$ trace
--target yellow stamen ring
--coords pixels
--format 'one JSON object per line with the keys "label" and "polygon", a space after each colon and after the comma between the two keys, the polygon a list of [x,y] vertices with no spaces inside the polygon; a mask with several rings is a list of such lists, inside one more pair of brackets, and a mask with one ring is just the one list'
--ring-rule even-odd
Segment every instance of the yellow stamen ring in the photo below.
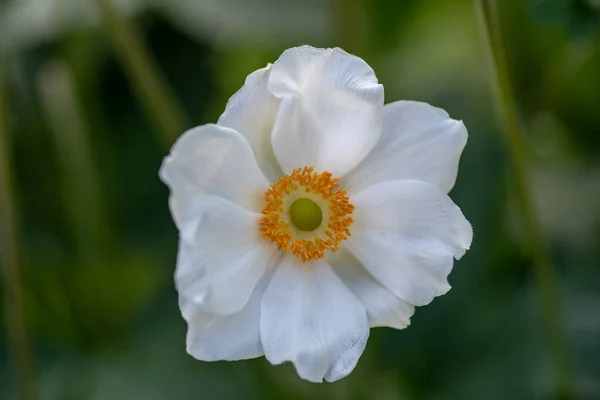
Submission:
{"label": "yellow stamen ring", "polygon": [[[340,242],[350,236],[349,228],[353,221],[351,215],[355,208],[349,201],[346,191],[338,188],[339,179],[333,178],[330,172],[316,173],[312,167],[295,168],[292,173],[281,178],[269,187],[264,196],[265,204],[259,224],[259,228],[263,235],[275,244],[281,250],[290,251],[304,262],[324,258],[326,250],[336,251]],[[317,224],[315,220],[317,213],[314,206],[321,210]],[[302,215],[309,212],[308,217]]]}

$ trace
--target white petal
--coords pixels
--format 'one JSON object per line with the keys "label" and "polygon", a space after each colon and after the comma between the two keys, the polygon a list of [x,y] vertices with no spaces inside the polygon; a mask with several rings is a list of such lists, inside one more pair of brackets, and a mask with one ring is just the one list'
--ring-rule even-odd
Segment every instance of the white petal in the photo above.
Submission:
{"label": "white petal", "polygon": [[273,95],[282,101],[275,123],[272,140],[275,153],[285,173],[302,166],[312,166],[318,171],[328,171],[337,177],[341,177],[357,165],[375,145],[381,134],[381,114],[383,102],[383,88],[378,82],[373,71],[363,60],[340,49],[319,49],[305,46],[286,50],[274,64],[268,85]]}
{"label": "white petal", "polygon": [[259,333],[260,309],[260,301],[268,282],[268,278],[266,274],[253,292],[247,304],[238,313],[227,315],[218,315],[207,312],[193,304],[181,299],[182,314],[188,325],[186,341],[187,352],[194,357],[202,361],[236,360],[248,359],[262,356],[264,354]]}
{"label": "white petal", "polygon": [[179,293],[179,302],[182,314],[185,318],[186,313],[194,312],[194,309],[201,305],[206,295],[207,284],[205,279],[206,271],[203,267],[203,254],[197,250],[196,246],[188,244],[180,240],[177,258],[177,262],[175,276],[175,284]]}
{"label": "white petal", "polygon": [[184,133],[173,146],[169,155],[164,160],[160,170],[160,177],[171,189],[170,205],[174,220],[180,229],[182,225],[182,219],[191,200],[197,195],[216,195],[234,202],[252,211],[260,211],[263,202],[262,197],[269,184],[257,164],[250,146],[245,138],[235,130],[211,124],[194,128]]}
{"label": "white petal", "polygon": [[448,193],[455,183],[460,157],[467,140],[467,131],[462,121],[452,120],[444,110],[431,106],[427,103],[408,101],[399,101],[383,106],[383,127],[381,139],[367,157],[351,172],[345,177],[342,183],[350,192],[356,192],[380,182],[407,179],[421,180],[429,183]]}
{"label": "white petal", "polygon": [[216,124],[236,130],[246,137],[255,154],[258,164],[267,178],[273,182],[283,175],[282,171],[275,156],[271,142],[271,136],[279,102],[268,90],[267,85],[272,65],[267,66],[252,73],[246,78],[243,87],[229,99],[225,110]]}
{"label": "white petal", "polygon": [[453,265],[453,258],[460,258],[470,246],[472,238],[472,228],[459,209],[445,193],[423,181],[392,181],[376,184],[350,198],[355,206],[354,222],[351,228],[352,236],[344,242],[347,246],[375,278],[397,296],[417,306],[428,304],[435,297],[446,293],[450,288],[447,279]]}
{"label": "white petal", "polygon": [[266,358],[274,365],[291,360],[301,378],[315,382],[338,380],[349,374],[354,368],[365,347],[369,332],[365,310],[360,302],[347,288],[324,260],[303,263],[290,255],[286,255],[275,269],[274,274],[262,299],[260,327],[261,338]]}
{"label": "white petal", "polygon": [[327,259],[333,269],[346,285],[363,304],[367,312],[370,327],[380,327],[385,326],[399,329],[403,329],[410,325],[410,318],[414,312],[414,306],[394,295],[382,285],[374,279],[371,275],[360,263],[352,253],[348,251],[345,247],[341,246],[337,252],[331,254]]}
{"label": "white petal", "polygon": [[177,289],[182,297],[208,312],[218,314],[231,314],[239,311],[245,306],[257,283],[268,269],[276,262],[277,249],[263,237],[258,229],[259,214],[254,214],[227,200],[214,196],[201,196],[193,200],[186,216],[186,221],[180,233],[180,255],[175,276]]}

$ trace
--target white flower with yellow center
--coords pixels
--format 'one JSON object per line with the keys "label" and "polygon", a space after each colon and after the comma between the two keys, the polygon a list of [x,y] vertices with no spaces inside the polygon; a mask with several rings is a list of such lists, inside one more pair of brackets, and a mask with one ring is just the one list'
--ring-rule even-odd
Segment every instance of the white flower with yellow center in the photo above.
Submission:
{"label": "white flower with yellow center", "polygon": [[401,329],[408,326],[415,307],[425,305],[450,289],[447,279],[455,260],[463,255],[472,241],[472,227],[446,193],[454,186],[460,157],[468,136],[464,125],[442,110],[424,103],[404,101],[383,105],[384,93],[371,68],[361,59],[338,49],[319,49],[306,46],[286,50],[274,64],[249,74],[244,85],[229,101],[217,124],[203,125],[183,133],[162,165],[160,176],[171,189],[170,206],[181,237],[175,278],[182,314],[188,324],[187,351],[198,360],[238,360],[265,356],[273,365],[291,361],[302,378],[315,382],[340,380],[353,370],[366,344],[370,327],[386,326]]}

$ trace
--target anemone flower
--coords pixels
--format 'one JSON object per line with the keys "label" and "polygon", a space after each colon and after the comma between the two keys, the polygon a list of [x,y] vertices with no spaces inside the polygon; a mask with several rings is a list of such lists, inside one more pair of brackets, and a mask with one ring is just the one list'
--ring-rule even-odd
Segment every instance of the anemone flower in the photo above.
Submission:
{"label": "anemone flower", "polygon": [[471,246],[473,228],[447,194],[456,180],[460,156],[468,136],[463,122],[451,119],[445,111],[421,102],[399,101],[384,105],[384,89],[366,62],[339,49],[321,49],[305,46],[286,50],[275,63],[250,74],[241,88],[229,101],[217,124],[202,125],[186,132],[177,140],[161,168],[160,177],[171,188],[170,206],[180,237],[175,279],[182,314],[188,325],[187,352],[199,360],[239,360],[264,356],[273,364],[292,362],[301,378],[315,382],[339,380],[352,371],[365,347],[371,327],[407,328],[415,306],[424,306],[450,289],[447,279],[455,261]]}

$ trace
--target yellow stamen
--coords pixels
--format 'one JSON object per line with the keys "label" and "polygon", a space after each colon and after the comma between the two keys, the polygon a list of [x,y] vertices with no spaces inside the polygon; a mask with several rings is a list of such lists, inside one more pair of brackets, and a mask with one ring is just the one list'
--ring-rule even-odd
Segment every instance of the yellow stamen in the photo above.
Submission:
{"label": "yellow stamen", "polygon": [[[312,167],[303,167],[294,170],[271,185],[264,195],[265,203],[259,225],[260,231],[280,249],[291,252],[304,262],[324,258],[326,250],[336,251],[340,242],[350,236],[349,228],[353,221],[350,215],[354,210],[354,206],[350,202],[345,190],[340,190],[337,184],[339,179],[333,178],[330,172],[316,173]],[[323,221],[319,227],[311,232],[299,230],[292,224],[289,214],[289,208],[297,198],[309,198],[321,206],[323,214]]]}

